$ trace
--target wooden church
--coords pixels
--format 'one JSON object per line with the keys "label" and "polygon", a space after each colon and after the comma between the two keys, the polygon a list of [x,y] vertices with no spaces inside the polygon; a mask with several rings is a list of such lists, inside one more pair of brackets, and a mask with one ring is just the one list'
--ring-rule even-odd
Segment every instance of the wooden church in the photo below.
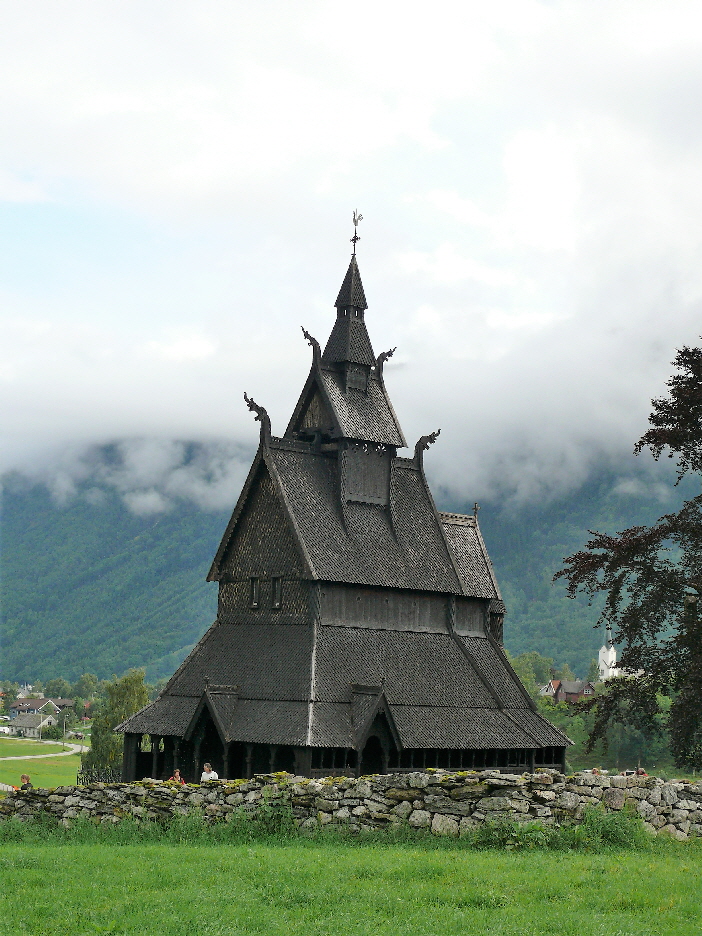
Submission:
{"label": "wooden church", "polygon": [[337,317],[324,351],[313,337],[304,333],[314,353],[310,372],[284,436],[274,437],[266,410],[244,395],[261,426],[258,451],[207,578],[219,582],[218,617],[156,699],[116,729],[125,733],[123,779],[168,778],[177,766],[188,781],[199,781],[203,763],[210,762],[221,778],[249,777],[254,773],[285,770],[310,777],[418,770],[430,767],[526,770],[563,764],[568,739],[540,715],[501,650],[504,607],[476,516],[438,512],[424,474],[423,455],[439,431],[417,441],[412,458],[396,454],[407,445],[385,386],[383,365],[392,352],[374,355],[364,319],[367,304],[355,255],[355,250],[336,301]]}

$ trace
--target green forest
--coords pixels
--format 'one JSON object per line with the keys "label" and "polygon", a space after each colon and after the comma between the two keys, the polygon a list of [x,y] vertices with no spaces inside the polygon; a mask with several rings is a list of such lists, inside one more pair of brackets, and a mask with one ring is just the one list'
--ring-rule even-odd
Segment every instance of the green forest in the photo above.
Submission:
{"label": "green forest", "polygon": [[[173,511],[141,518],[130,513],[116,494],[106,491],[97,499],[80,490],[63,505],[57,504],[45,488],[16,475],[3,479],[0,573],[2,611],[0,679],[45,681],[59,675],[73,681],[88,670],[103,679],[143,666],[151,682],[170,674],[215,618],[217,585],[205,583],[205,576],[230,514],[204,512],[186,501]],[[634,524],[649,523],[681,501],[685,490],[667,485],[672,497],[663,503],[644,493],[624,493],[615,472],[604,469],[578,491],[555,500],[519,506],[487,502],[481,504],[480,523],[506,603],[505,642],[513,656],[534,650],[585,677],[603,639],[600,631],[592,630],[598,614],[583,601],[566,599],[563,586],[550,583],[563,557],[582,547],[589,529],[613,532]],[[438,508],[468,512],[472,507],[438,495]]]}

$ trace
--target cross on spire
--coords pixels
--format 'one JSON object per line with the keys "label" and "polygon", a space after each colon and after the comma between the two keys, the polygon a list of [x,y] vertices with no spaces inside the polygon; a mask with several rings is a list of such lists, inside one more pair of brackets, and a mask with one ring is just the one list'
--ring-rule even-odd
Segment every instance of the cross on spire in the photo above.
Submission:
{"label": "cross on spire", "polygon": [[356,244],[360,238],[357,232],[358,223],[363,220],[363,216],[356,210],[354,210],[353,214],[354,234],[350,241],[353,245],[353,254],[355,257],[356,251]]}

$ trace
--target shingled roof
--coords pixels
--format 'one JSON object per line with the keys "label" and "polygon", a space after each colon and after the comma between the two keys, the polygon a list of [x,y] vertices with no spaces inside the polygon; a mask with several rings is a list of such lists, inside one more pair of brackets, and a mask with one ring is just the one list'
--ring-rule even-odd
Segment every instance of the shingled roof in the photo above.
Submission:
{"label": "shingled roof", "polygon": [[[118,727],[118,731],[186,736],[202,701],[205,681],[232,687],[230,692],[206,691],[226,739],[275,744],[306,744],[316,747],[354,747],[357,742],[354,725],[369,717],[381,693],[404,747],[497,749],[567,744],[567,738],[536,712],[499,648],[490,637],[461,638],[448,634],[385,631],[331,626],[319,626],[316,637],[304,626],[219,624],[209,630],[169,682],[157,700]],[[353,691],[356,683],[377,683],[377,691],[367,690],[360,699]]]}
{"label": "shingled roof", "polygon": [[260,452],[223,539],[209,574],[209,580],[220,580],[223,562],[262,462],[270,473],[302,555],[306,558],[310,578],[326,581],[421,590],[499,600],[499,594],[475,518],[465,518],[457,541],[445,533],[458,525],[455,518],[449,522],[437,513],[421,467],[415,459],[395,458],[391,462],[390,503],[388,508],[369,503],[349,502],[342,509],[339,498],[339,463],[335,453],[318,452],[310,445],[273,438]]}

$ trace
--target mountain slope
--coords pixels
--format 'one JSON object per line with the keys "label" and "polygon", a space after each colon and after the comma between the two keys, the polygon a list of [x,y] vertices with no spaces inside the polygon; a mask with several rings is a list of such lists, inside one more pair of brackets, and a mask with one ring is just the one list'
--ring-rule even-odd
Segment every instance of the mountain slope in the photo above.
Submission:
{"label": "mountain slope", "polygon": [[[228,513],[207,513],[186,502],[171,512],[149,517],[133,516],[114,493],[88,488],[62,507],[53,502],[46,490],[15,477],[7,481],[2,498],[0,678],[44,680],[59,675],[72,679],[89,670],[105,678],[134,666],[145,666],[151,679],[170,674],[215,618],[217,585],[205,583],[206,573],[228,519]],[[584,676],[602,641],[601,632],[592,630],[597,614],[582,601],[567,600],[563,585],[552,586],[551,580],[563,557],[582,547],[589,528],[612,532],[635,524],[651,522],[682,499],[682,489],[665,505],[645,493],[625,493],[612,473],[605,471],[576,493],[551,503],[508,508],[486,503],[480,513],[481,526],[508,609],[504,632],[507,648],[516,654],[533,648]],[[461,510],[463,505],[442,501],[440,509]]]}

